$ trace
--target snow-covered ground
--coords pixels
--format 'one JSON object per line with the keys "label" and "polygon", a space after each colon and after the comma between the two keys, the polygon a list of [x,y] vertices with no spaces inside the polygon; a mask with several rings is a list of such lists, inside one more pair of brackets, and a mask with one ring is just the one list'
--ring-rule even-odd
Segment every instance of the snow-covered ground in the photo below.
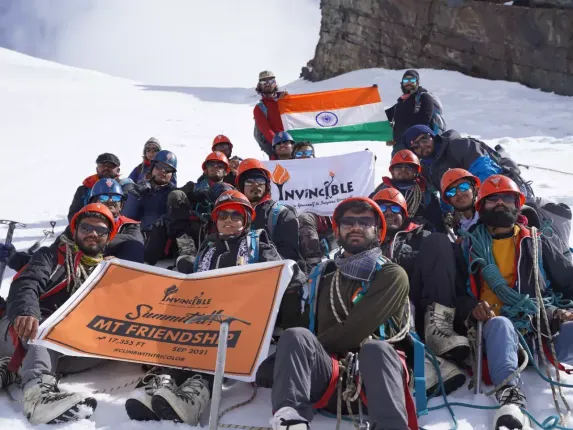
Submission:
{"label": "snow-covered ground", "polygon": [[[223,132],[234,141],[236,155],[261,158],[261,153],[252,137],[252,108],[258,98],[247,82],[236,88],[191,86],[152,85],[52,63],[0,49],[0,144],[2,159],[0,194],[0,219],[12,219],[28,223],[27,228],[17,228],[14,240],[18,249],[25,249],[38,239],[51,220],[57,221],[56,232],[62,231],[67,224],[66,216],[74,191],[85,177],[95,172],[95,159],[101,152],[113,152],[121,159],[123,172],[127,174],[140,160],[143,143],[151,136],[157,137],[165,148],[177,153],[180,183],[196,179],[201,173],[201,162],[209,151],[213,136]],[[519,163],[573,172],[573,97],[562,97],[523,87],[519,84],[475,79],[453,72],[421,69],[422,84],[441,97],[449,127],[483,139],[492,145],[501,143]],[[308,92],[378,83],[385,105],[390,106],[399,95],[399,82],[403,71],[372,69],[354,72],[319,83],[295,81],[285,86],[292,93]],[[171,423],[130,423],[123,407],[128,391],[124,390],[114,395],[96,395],[99,405],[93,420],[50,428],[81,429],[171,429],[182,427]],[[111,363],[98,369],[64,379],[61,387],[72,390],[89,391],[118,386],[141,375],[138,365],[124,363]],[[570,176],[536,169],[524,170],[524,176],[533,181],[537,194],[573,205]],[[271,412],[268,390],[261,390],[255,402],[224,416],[223,423],[266,426]],[[377,154],[377,178],[386,174],[391,150],[382,143],[358,142],[350,144],[326,144],[317,146],[317,156],[339,154],[368,148]],[[549,387],[528,371],[524,379],[531,412],[542,420],[554,413]],[[0,429],[18,430],[31,427],[22,414],[21,404],[12,402],[5,393],[0,393]],[[492,413],[455,408],[461,429],[491,429]],[[420,420],[427,429],[440,430],[453,427],[446,412],[439,410]],[[250,388],[240,382],[224,392],[223,408],[250,396]],[[450,396],[452,400],[484,405],[494,405],[493,400],[471,394],[465,387]],[[333,429],[334,421],[319,415],[313,423],[315,429]],[[0,292],[6,296],[13,273],[7,269]],[[280,84],[287,84],[281,76],[282,69],[273,65]],[[434,399],[429,406],[441,405],[441,399]],[[567,388],[567,398],[573,402],[573,393]],[[198,64],[204,71],[208,76],[209,66]],[[292,70],[285,70],[283,76],[293,76]],[[7,230],[0,227],[0,239]]]}

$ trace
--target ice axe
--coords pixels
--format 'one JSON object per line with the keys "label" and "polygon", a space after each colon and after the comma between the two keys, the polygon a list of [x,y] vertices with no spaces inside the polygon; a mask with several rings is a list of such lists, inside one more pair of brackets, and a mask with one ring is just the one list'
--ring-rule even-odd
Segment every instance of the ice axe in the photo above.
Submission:
{"label": "ice axe", "polygon": [[[19,226],[25,228],[27,225],[16,221],[4,220],[0,220],[0,224],[8,225],[8,232],[5,241],[5,245],[11,245],[13,236],[16,226]],[[3,277],[7,262],[0,262],[0,286],[3,280]]]}
{"label": "ice axe", "polygon": [[247,325],[251,325],[250,322],[235,317],[218,314],[207,314],[209,315],[195,316],[185,321],[187,324],[203,322],[209,321],[214,322],[219,322],[220,324],[217,355],[210,413],[209,426],[209,430],[217,430],[219,422],[219,413],[222,394],[223,378],[226,361],[226,357],[227,343],[230,324],[235,321],[241,322]]}
{"label": "ice axe", "polygon": [[483,321],[478,321],[477,327],[476,340],[477,345],[476,360],[475,383],[474,390],[474,394],[479,394],[483,391],[481,390],[482,374],[483,348]]}
{"label": "ice axe", "polygon": [[49,237],[55,235],[54,229],[56,225],[56,221],[50,221],[51,231],[49,230],[45,230],[43,231],[44,237],[37,241],[28,249],[27,253],[31,255],[32,254],[36,252],[40,247],[43,242]]}

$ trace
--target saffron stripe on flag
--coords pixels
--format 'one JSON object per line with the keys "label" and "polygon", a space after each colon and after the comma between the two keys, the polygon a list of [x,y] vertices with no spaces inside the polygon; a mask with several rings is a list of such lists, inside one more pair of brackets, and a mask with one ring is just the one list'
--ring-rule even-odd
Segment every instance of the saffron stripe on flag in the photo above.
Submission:
{"label": "saffron stripe on flag", "polygon": [[[311,128],[331,128],[358,125],[370,122],[377,122],[385,117],[384,108],[382,103],[374,103],[355,107],[345,108],[319,112],[308,112],[290,113],[281,115],[281,119],[285,130],[290,132],[291,130]],[[329,117],[329,121],[325,124],[325,117]]]}
{"label": "saffron stripe on flag", "polygon": [[309,141],[314,144],[340,142],[365,141],[388,141],[393,139],[392,127],[388,121],[375,122],[349,126],[326,128],[309,128],[305,129],[289,130],[289,132],[295,141]]}
{"label": "saffron stripe on flag", "polygon": [[381,98],[377,87],[369,87],[365,88],[353,88],[307,94],[289,95],[280,99],[278,104],[281,115],[298,112],[315,112],[360,106],[373,103],[381,103]]}

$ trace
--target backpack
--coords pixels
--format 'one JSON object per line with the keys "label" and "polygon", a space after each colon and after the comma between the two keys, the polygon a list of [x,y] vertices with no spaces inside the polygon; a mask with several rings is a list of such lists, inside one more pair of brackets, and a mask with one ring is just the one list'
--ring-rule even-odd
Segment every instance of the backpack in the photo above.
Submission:
{"label": "backpack", "polygon": [[[414,382],[416,406],[419,415],[425,415],[428,413],[427,404],[425,370],[425,346],[420,340],[416,333],[411,331],[410,338],[414,346]],[[325,260],[313,268],[307,279],[303,296],[303,302],[309,313],[309,324],[308,328],[312,333],[316,335],[316,316],[318,289],[320,285],[320,281],[327,269],[333,266],[334,260]],[[391,261],[381,255],[376,262],[375,270],[379,271],[385,263]],[[361,293],[366,293],[370,283],[362,282],[362,289]],[[381,339],[384,340],[384,330],[385,324],[381,324],[380,329]]]}
{"label": "backpack", "polygon": [[297,214],[296,209],[292,206],[288,205],[278,202],[274,202],[272,207],[267,216],[267,229],[270,239],[273,240],[274,231],[276,227],[280,213],[288,209],[294,210],[295,218],[297,218]]}
{"label": "backpack", "polygon": [[[254,137],[257,142],[261,148],[262,148],[269,144],[270,143],[266,141],[264,134],[258,129],[256,122],[255,121],[254,128]],[[260,106],[259,107],[265,116],[266,118],[268,110],[265,104],[261,101],[259,101],[256,106]]]}
{"label": "backpack", "polygon": [[428,92],[420,92],[418,91],[415,96],[414,110],[414,114],[418,113],[421,107],[421,98],[423,94],[427,94],[431,98],[433,105],[432,118],[431,116],[429,127],[437,134],[441,134],[448,129],[445,120],[443,117],[443,106],[440,100],[437,96],[432,93]]}
{"label": "backpack", "polygon": [[[247,264],[253,264],[259,262],[259,249],[260,237],[262,230],[252,230],[247,234],[248,254],[248,260]],[[215,243],[214,241],[208,241],[202,246],[197,255],[194,262],[194,268],[193,270],[196,274],[199,267],[199,263],[205,254]]]}

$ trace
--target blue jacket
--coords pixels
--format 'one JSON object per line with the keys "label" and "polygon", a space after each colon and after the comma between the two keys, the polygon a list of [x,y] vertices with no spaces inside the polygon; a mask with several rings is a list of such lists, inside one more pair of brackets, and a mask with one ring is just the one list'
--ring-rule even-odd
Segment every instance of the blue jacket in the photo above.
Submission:
{"label": "blue jacket", "polygon": [[126,202],[122,211],[122,215],[137,221],[141,221],[141,231],[144,232],[150,231],[154,223],[162,216],[167,213],[167,200],[169,193],[176,188],[171,183],[162,187],[149,189],[146,193],[139,198],[132,194],[129,194]]}

